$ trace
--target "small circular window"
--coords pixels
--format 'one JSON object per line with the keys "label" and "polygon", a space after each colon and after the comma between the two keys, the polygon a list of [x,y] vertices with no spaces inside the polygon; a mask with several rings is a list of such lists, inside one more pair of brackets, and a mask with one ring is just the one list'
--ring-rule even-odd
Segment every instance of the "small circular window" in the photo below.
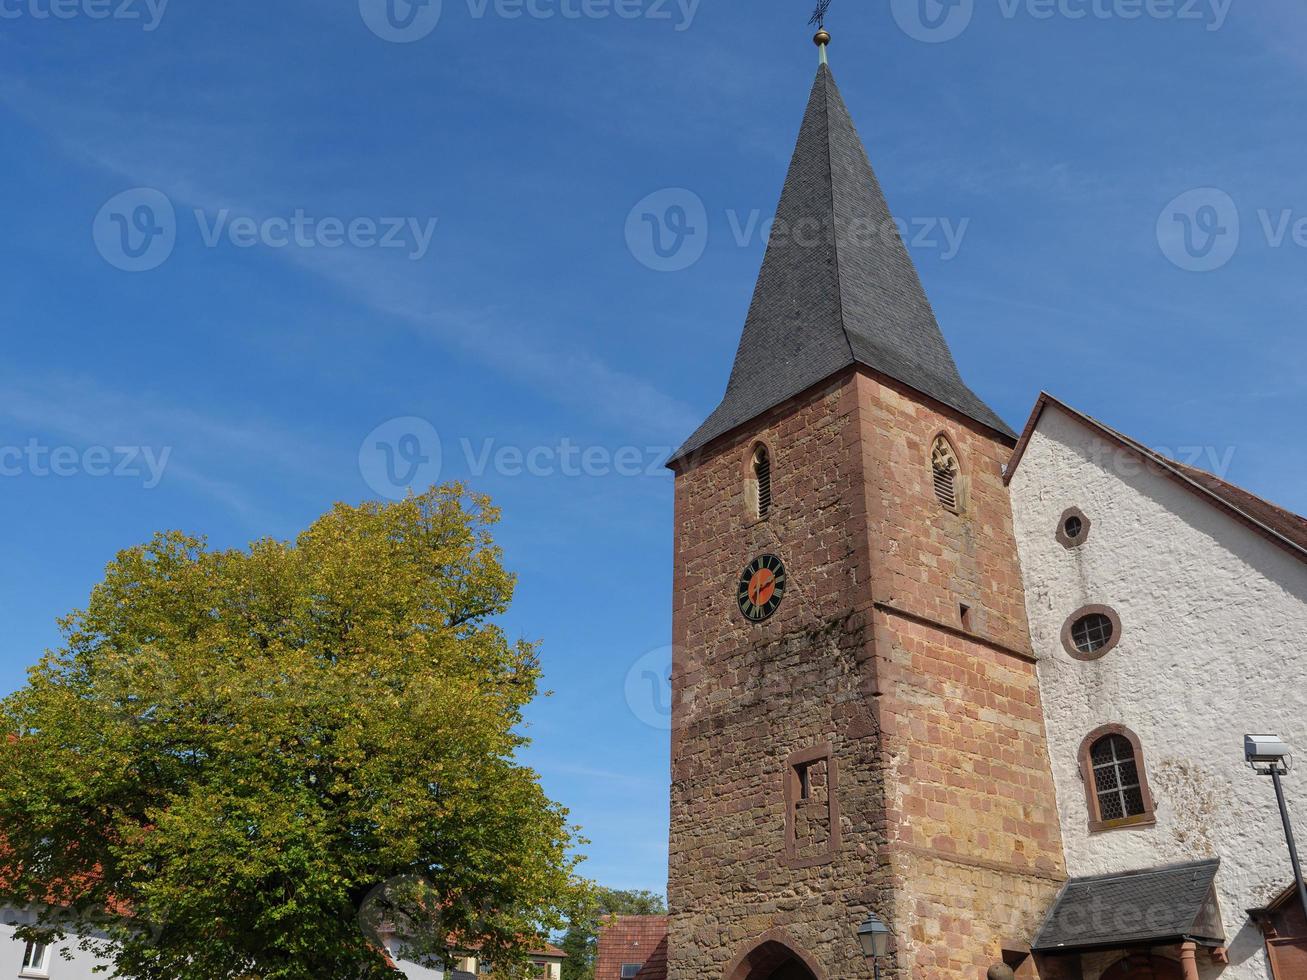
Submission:
{"label": "small circular window", "polygon": [[1080,610],[1068,619],[1063,631],[1063,642],[1068,654],[1082,660],[1094,660],[1106,655],[1120,641],[1121,629],[1120,619],[1114,611],[1104,606],[1091,606]]}
{"label": "small circular window", "polygon": [[1074,507],[1065,511],[1059,519],[1056,535],[1057,540],[1068,549],[1073,549],[1078,547],[1086,541],[1090,530],[1090,519],[1078,508]]}
{"label": "small circular window", "polygon": [[1101,614],[1092,614],[1078,619],[1072,626],[1072,634],[1073,642],[1079,652],[1087,654],[1095,653],[1103,649],[1113,639],[1114,629],[1111,619]]}

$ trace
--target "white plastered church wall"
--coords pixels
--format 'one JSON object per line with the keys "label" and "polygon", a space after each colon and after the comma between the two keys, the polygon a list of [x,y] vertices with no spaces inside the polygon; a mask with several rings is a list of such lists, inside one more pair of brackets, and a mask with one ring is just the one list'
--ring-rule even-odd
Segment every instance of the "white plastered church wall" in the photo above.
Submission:
{"label": "white plastered church wall", "polygon": [[[1260,980],[1268,975],[1262,938],[1245,911],[1263,905],[1292,881],[1273,785],[1244,766],[1242,736],[1247,732],[1276,731],[1299,748],[1302,766],[1285,781],[1297,827],[1307,831],[1307,564],[1054,405],[1047,406],[1011,481],[1012,504],[1040,681],[1068,870],[1073,877],[1115,872],[1218,856],[1223,860],[1217,884],[1232,963],[1222,976]],[[1156,826],[1091,833],[1078,755],[1084,736],[1110,722],[1124,725],[1139,737],[1157,814]],[[1099,661],[1076,661],[1062,647],[1062,629],[1072,613],[1091,603],[1111,606],[1124,625],[1119,645]],[[1061,516],[1070,507],[1080,507],[1092,524],[1082,546],[1068,550],[1055,538]]]}

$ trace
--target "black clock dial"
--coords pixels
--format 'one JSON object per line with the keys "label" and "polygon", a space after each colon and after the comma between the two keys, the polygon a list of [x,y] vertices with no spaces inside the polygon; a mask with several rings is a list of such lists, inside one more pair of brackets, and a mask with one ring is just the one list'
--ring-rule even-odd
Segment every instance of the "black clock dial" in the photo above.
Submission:
{"label": "black clock dial", "polygon": [[744,616],[752,622],[762,622],[774,614],[782,601],[786,586],[786,570],[780,559],[773,555],[763,555],[753,560],[744,570],[740,579],[738,591],[738,605]]}

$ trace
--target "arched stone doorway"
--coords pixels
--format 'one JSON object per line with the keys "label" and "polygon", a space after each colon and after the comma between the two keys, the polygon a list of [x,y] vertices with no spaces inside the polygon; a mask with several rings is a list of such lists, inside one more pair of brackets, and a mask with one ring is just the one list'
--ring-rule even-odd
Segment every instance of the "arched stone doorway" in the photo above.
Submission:
{"label": "arched stone doorway", "polygon": [[823,973],[814,961],[802,952],[779,931],[774,931],[760,938],[748,951],[737,958],[726,971],[724,980],[825,980]]}
{"label": "arched stone doorway", "polygon": [[1183,980],[1183,971],[1177,962],[1165,958],[1143,955],[1133,955],[1123,959],[1103,973],[1101,980]]}

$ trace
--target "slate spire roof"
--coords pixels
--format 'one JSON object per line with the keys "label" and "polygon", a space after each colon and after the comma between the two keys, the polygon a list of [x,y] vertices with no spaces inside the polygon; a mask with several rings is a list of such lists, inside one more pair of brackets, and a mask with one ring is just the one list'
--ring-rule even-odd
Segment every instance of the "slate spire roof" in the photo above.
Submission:
{"label": "slate spire roof", "polygon": [[889,376],[1003,434],[1014,436],[1006,424],[964,383],[936,321],[911,260],[893,225],[889,208],[829,67],[822,63],[815,80],[725,396],[718,407],[672,458],[675,463],[723,434],[853,364],[862,364]]}

